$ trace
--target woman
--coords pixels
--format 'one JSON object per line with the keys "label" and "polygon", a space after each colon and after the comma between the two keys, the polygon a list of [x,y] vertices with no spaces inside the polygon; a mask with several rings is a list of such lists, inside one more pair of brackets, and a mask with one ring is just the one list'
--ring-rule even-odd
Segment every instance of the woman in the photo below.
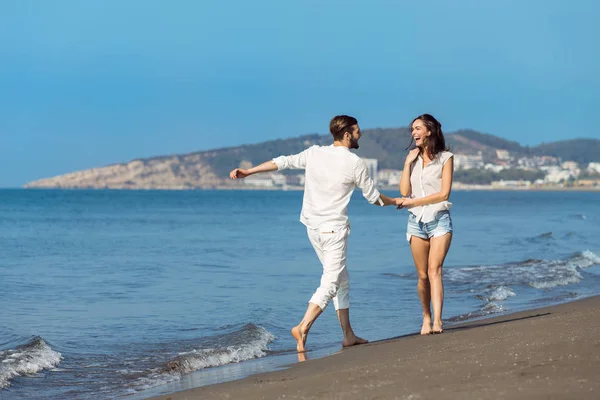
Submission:
{"label": "woman", "polygon": [[[453,155],[446,147],[440,123],[432,115],[424,114],[413,120],[411,127],[412,138],[415,142],[416,148],[410,151],[406,158],[400,184],[401,195],[407,197],[402,206],[407,208],[409,212],[407,236],[418,275],[418,292],[423,308],[423,322],[421,335],[443,332],[442,315],[444,292],[442,280],[442,266],[452,240],[452,223],[449,211],[451,204],[448,200],[450,195],[453,176]],[[431,304],[433,308],[433,328],[432,324]]]}

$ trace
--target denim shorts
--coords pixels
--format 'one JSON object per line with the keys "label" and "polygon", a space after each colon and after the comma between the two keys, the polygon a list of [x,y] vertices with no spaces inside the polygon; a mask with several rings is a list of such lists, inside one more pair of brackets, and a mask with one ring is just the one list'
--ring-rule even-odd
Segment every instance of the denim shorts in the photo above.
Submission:
{"label": "denim shorts", "polygon": [[412,236],[415,236],[424,239],[429,239],[432,237],[438,237],[453,232],[452,221],[449,211],[445,210],[437,212],[434,220],[426,223],[422,222],[417,222],[417,217],[409,212],[406,237],[409,242]]}

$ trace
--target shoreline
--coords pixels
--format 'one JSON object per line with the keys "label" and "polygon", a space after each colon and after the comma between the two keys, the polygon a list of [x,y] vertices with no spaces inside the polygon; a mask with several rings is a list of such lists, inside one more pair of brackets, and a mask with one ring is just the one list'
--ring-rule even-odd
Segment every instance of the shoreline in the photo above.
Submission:
{"label": "shoreline", "polygon": [[[600,394],[600,381],[596,380],[600,367],[600,339],[596,336],[600,329],[600,295],[565,303],[447,326],[443,335],[421,336],[417,333],[383,340],[342,350],[313,360],[307,352],[308,362],[293,362],[272,371],[252,374],[241,379],[198,387],[149,398],[153,400],[187,400],[211,398],[334,398],[353,399],[376,398],[406,398],[416,399],[433,397],[462,399],[467,398],[594,398]],[[145,398],[157,389],[138,393]]]}
{"label": "shoreline", "polygon": [[[561,187],[557,186],[539,187],[501,187],[489,185],[469,185],[457,184],[455,183],[452,188],[453,191],[519,191],[542,192],[600,192],[600,187]],[[232,190],[249,191],[301,191],[305,189],[299,186],[297,187],[278,188],[258,187],[218,187],[211,189],[190,189],[193,190],[217,190],[228,191]],[[378,186],[377,189],[381,191],[397,191],[399,187],[393,186]]]}
{"label": "shoreline", "polygon": [[[24,191],[89,191],[121,191],[125,192],[134,191],[167,191],[179,192],[202,191],[304,191],[304,186],[270,187],[258,187],[228,186],[200,187],[168,187],[128,188],[88,187],[30,187],[0,188],[0,190],[11,191],[23,190]],[[489,185],[472,185],[462,184],[455,182],[452,188],[453,191],[519,191],[542,192],[600,192],[600,186],[594,187],[579,186],[575,187],[546,186],[534,187],[501,187]],[[378,190],[383,191],[396,191],[399,189],[395,186],[377,186]]]}

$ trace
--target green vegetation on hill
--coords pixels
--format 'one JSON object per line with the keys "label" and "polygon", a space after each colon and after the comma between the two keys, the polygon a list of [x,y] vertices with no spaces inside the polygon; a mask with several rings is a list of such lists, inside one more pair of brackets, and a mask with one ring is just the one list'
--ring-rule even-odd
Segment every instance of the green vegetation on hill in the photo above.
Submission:
{"label": "green vegetation on hill", "polygon": [[600,140],[594,139],[571,139],[573,140],[568,140],[542,144],[531,148],[532,152],[537,155],[547,155],[560,158],[564,161],[574,161],[585,164],[592,162],[600,162]]}
{"label": "green vegetation on hill", "polygon": [[481,133],[476,131],[465,129],[467,130],[459,130],[450,135],[451,138],[453,134],[454,135],[459,135],[472,141],[491,148],[505,150],[515,153],[519,154],[526,153],[528,150],[515,141],[509,141],[505,139],[489,134]]}
{"label": "green vegetation on hill", "polygon": [[[28,187],[70,187],[150,188],[211,188],[229,185],[234,186],[227,177],[232,168],[254,166],[278,156],[296,154],[313,145],[328,145],[332,143],[331,135],[311,134],[288,139],[279,139],[265,142],[184,154],[160,156],[83,171],[33,182]],[[539,145],[535,147],[522,147],[518,143],[470,130],[462,130],[452,133],[446,133],[446,143],[450,150],[458,155],[481,154],[483,163],[497,162],[497,149],[508,150],[513,158],[511,165],[516,166],[515,158],[537,155],[547,155],[580,163],[583,170],[587,163],[593,161],[600,162],[600,140],[588,139],[579,139]],[[412,144],[408,128],[376,128],[364,130],[357,153],[360,157],[379,159],[379,169],[402,169],[408,146]],[[508,169],[498,173],[476,169],[467,171],[457,170],[454,177],[457,182],[484,184],[499,180],[535,180],[543,177],[543,173]],[[295,174],[303,171],[284,171],[285,174]]]}
{"label": "green vegetation on hill", "polygon": [[401,169],[403,165],[407,152],[406,148],[411,144],[411,136],[408,128],[376,128],[363,131],[363,136],[360,141],[360,148],[356,153],[363,157],[379,159],[379,169]]}
{"label": "green vegetation on hill", "polygon": [[[513,141],[509,141],[492,135],[469,130],[460,130],[446,135],[447,144],[450,150],[458,154],[476,154],[481,151],[485,157],[495,157],[495,149],[507,150],[513,155],[519,156],[548,155],[585,164],[594,161],[600,161],[600,140],[592,139],[579,139],[539,145],[535,147],[524,147]],[[331,143],[331,135],[312,134],[288,139],[281,139],[229,148],[199,152],[203,160],[210,165],[218,176],[226,176],[231,169],[239,166],[242,161],[248,161],[255,165],[280,155],[285,155],[297,153],[312,145],[326,145]],[[411,142],[410,133],[407,128],[376,128],[374,129],[365,129],[360,144],[360,149],[356,152],[362,157],[379,159],[379,169],[401,169],[407,152],[406,148]],[[497,180],[493,176],[484,171],[481,180]],[[507,176],[500,179],[512,179]]]}
{"label": "green vegetation on hill", "polygon": [[329,137],[323,135],[314,134],[288,139],[279,139],[256,144],[244,145],[238,147],[234,147],[201,152],[197,153],[202,156],[203,161],[210,165],[217,176],[224,177],[234,168],[239,167],[241,162],[249,162],[256,165],[280,155],[286,155],[300,152],[312,145],[324,145],[329,144]]}

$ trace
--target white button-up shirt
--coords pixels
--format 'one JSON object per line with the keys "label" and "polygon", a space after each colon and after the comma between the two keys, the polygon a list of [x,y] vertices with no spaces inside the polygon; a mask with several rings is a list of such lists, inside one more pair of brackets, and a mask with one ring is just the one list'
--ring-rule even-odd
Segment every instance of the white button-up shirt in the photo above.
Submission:
{"label": "white button-up shirt", "polygon": [[279,170],[291,168],[296,169],[305,169],[305,187],[300,221],[310,229],[326,229],[348,225],[347,207],[355,187],[359,187],[369,203],[381,202],[380,193],[375,187],[374,181],[369,175],[368,168],[363,160],[344,146],[313,146],[296,155],[282,156],[273,159]]}
{"label": "white button-up shirt", "polygon": [[[441,191],[442,187],[442,171],[445,164],[454,154],[448,151],[443,151],[436,156],[428,165],[423,168],[423,160],[420,154],[416,161],[412,164],[410,178],[412,193],[410,198],[421,198]],[[413,206],[407,210],[417,217],[417,222],[422,222],[426,223],[434,220],[437,213],[443,210],[449,210],[453,204],[448,201],[441,202],[422,206]]]}

